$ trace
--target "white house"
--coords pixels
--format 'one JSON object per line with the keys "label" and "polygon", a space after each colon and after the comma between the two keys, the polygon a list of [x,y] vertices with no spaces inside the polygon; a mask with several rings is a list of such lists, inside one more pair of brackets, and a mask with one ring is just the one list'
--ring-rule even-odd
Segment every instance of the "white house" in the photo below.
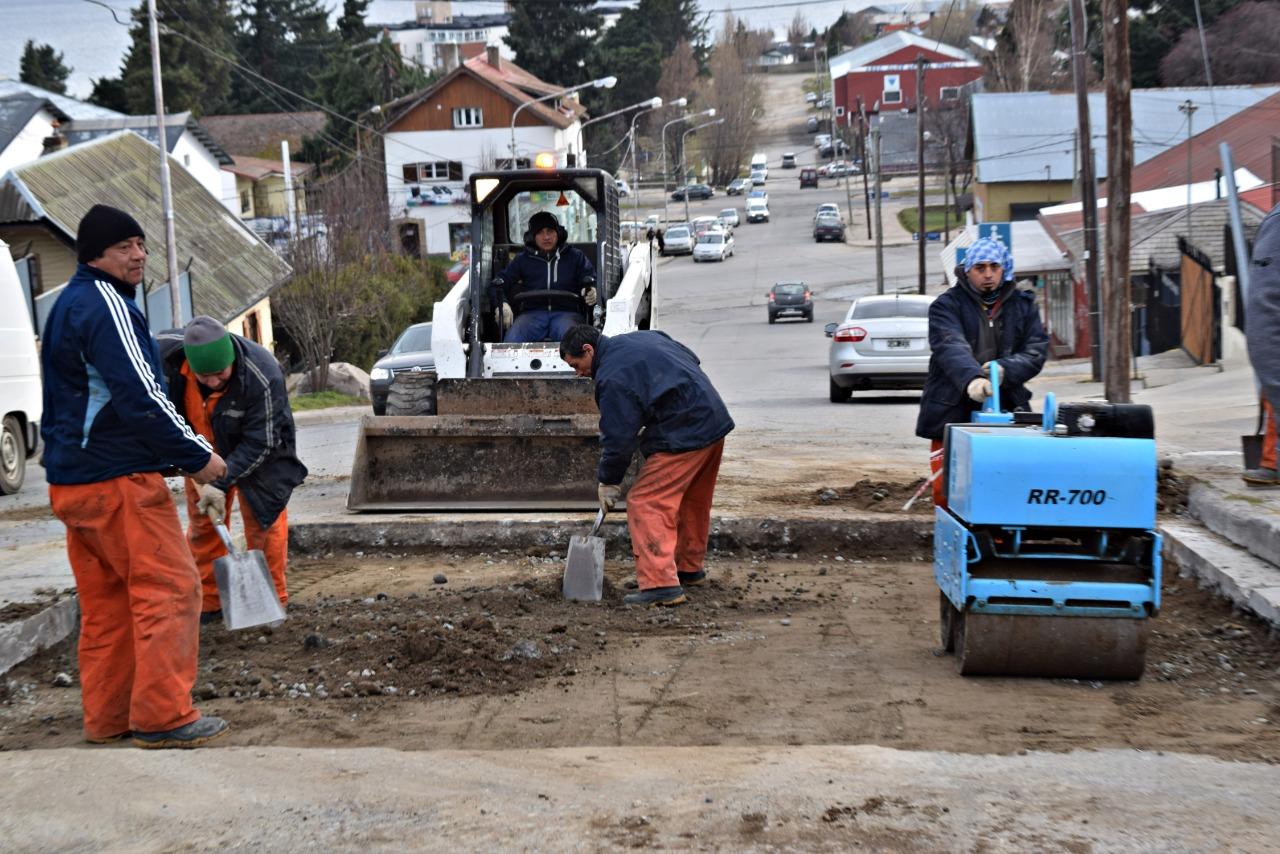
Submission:
{"label": "white house", "polygon": [[24,93],[0,97],[0,175],[7,173],[10,169],[39,158],[44,150],[45,140],[52,137],[58,124],[67,122],[70,117],[50,100]]}
{"label": "white house", "polygon": [[421,221],[424,249],[429,254],[449,253],[469,240],[470,210],[466,195],[468,178],[473,171],[508,167],[512,157],[512,118],[519,109],[514,132],[516,166],[527,169],[538,153],[552,153],[561,167],[582,163],[579,131],[585,110],[573,96],[532,103],[563,88],[542,81],[501,56],[497,48],[490,45],[484,55],[467,60],[429,88],[387,105],[383,144],[389,206],[392,219],[410,218]]}
{"label": "white house", "polygon": [[[233,165],[233,160],[187,111],[165,116],[165,134],[167,151],[213,196],[221,200],[225,196],[221,167]],[[123,116],[115,118],[91,119],[75,119],[63,129],[70,146],[104,137],[122,130],[131,130],[154,144],[158,141],[155,116]]]}

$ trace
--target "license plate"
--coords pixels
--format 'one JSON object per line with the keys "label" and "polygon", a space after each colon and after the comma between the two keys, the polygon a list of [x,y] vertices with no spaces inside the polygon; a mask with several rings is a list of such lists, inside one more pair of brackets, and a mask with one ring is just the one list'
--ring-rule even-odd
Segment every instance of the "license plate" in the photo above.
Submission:
{"label": "license plate", "polygon": [[910,348],[910,339],[887,339],[887,347],[891,349]]}

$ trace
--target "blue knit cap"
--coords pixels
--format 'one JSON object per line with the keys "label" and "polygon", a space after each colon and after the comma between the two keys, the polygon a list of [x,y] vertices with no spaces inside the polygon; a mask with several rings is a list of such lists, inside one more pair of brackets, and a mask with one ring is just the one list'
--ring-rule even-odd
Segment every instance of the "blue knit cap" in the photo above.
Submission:
{"label": "blue knit cap", "polygon": [[1001,264],[1003,272],[1003,281],[1013,281],[1013,259],[1004,244],[990,237],[984,237],[976,241],[966,249],[964,261],[964,269],[967,274],[975,264],[984,262]]}

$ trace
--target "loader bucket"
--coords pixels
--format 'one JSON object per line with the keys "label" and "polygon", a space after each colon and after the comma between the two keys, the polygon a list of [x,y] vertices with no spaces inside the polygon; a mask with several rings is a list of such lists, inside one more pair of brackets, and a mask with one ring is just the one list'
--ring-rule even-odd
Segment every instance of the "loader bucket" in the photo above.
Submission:
{"label": "loader bucket", "polygon": [[590,415],[444,415],[425,417],[363,417],[348,498],[348,509],[360,511],[447,510],[565,510],[592,509],[597,506],[598,416]]}

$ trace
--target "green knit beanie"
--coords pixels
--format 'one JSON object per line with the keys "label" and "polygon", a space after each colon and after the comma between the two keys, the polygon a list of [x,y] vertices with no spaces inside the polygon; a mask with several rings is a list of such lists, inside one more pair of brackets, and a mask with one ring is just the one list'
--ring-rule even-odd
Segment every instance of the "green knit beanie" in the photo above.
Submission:
{"label": "green knit beanie", "polygon": [[192,371],[198,374],[217,374],[234,363],[234,350],[231,336],[222,324],[209,316],[197,316],[186,326],[184,334],[184,352]]}

